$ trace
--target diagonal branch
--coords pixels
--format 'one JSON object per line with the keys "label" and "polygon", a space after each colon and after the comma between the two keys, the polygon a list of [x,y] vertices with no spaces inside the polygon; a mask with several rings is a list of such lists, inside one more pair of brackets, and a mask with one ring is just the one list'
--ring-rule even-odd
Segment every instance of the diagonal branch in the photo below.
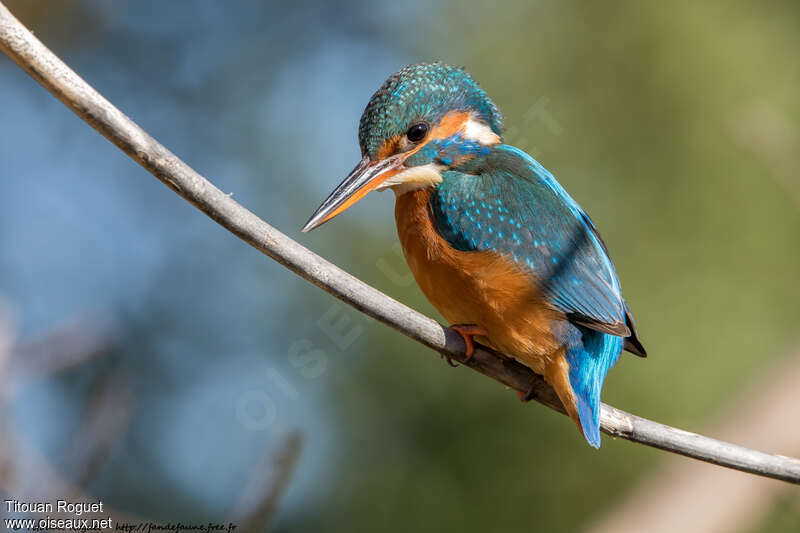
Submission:
{"label": "diagonal branch", "polygon": [[[24,70],[80,117],[166,185],[222,226],[252,246],[300,276],[360,311],[395,329],[418,342],[442,354],[464,362],[464,343],[459,335],[366,284],[315,254],[275,229],[221,191],[145,132],[76,74],[37,39],[0,2],[0,48]],[[601,428],[607,434],[733,469],[800,484],[800,460],[764,453],[678,429],[642,418],[604,404],[601,415]],[[563,413],[563,408],[552,390],[541,378],[525,367],[486,350],[478,350],[465,365],[520,392],[532,391],[533,399]]]}
{"label": "diagonal branch", "polygon": [[[230,519],[231,523],[242,525],[243,531],[267,531],[272,520],[277,512],[279,503],[288,487],[303,448],[303,436],[298,430],[292,430],[282,440],[279,450],[266,452],[252,470],[252,475],[243,492]],[[266,479],[265,473],[270,471],[269,463],[273,464],[271,478]]]}

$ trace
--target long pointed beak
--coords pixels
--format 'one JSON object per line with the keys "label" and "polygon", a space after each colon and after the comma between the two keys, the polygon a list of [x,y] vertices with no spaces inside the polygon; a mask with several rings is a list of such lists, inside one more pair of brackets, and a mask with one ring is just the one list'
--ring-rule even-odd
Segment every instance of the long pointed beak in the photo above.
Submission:
{"label": "long pointed beak", "polygon": [[366,155],[347,177],[343,180],[314,213],[302,229],[304,233],[312,230],[326,222],[355,204],[368,193],[377,187],[390,176],[396,174],[403,164],[404,159],[397,155],[378,161],[373,161]]}

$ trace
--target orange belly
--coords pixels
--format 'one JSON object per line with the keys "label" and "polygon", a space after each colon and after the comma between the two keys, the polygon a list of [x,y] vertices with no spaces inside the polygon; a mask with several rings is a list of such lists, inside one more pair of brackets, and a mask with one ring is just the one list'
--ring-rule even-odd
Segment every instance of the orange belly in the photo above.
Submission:
{"label": "orange belly", "polygon": [[547,366],[558,356],[561,346],[552,333],[551,326],[554,320],[564,319],[564,315],[551,309],[544,304],[535,281],[530,274],[519,269],[513,262],[498,254],[490,252],[464,252],[452,248],[435,229],[428,202],[431,190],[417,190],[397,197],[395,211],[398,233],[409,267],[426,297],[451,324],[474,324],[484,328],[489,338],[477,340],[513,357],[539,374],[545,375]]}
{"label": "orange belly", "polygon": [[569,380],[569,365],[565,356],[565,346],[556,339],[552,329],[554,322],[566,320],[566,316],[545,304],[536,281],[529,272],[522,271],[509,259],[492,252],[462,252],[451,247],[435,228],[429,205],[430,189],[410,192],[397,197],[395,211],[398,233],[407,262],[417,282],[428,299],[450,324],[474,324],[487,331],[487,338],[477,337],[478,342],[486,344],[510,356],[542,376],[555,390],[571,419],[583,430],[577,410],[575,395]]}

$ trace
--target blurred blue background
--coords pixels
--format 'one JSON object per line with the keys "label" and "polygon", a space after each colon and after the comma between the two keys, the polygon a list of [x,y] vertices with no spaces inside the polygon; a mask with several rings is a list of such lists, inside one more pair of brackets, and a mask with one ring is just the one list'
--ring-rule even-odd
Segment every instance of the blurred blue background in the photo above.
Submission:
{"label": "blurred blue background", "polygon": [[[129,2],[16,0],[5,4],[63,60],[162,143],[260,217],[355,275],[427,314],[439,318],[412,281],[395,240],[391,193],[376,195],[319,232],[302,236],[298,228],[359,158],[355,127],[364,105],[388,75],[408,63],[435,59],[465,66],[506,114],[507,141],[528,151],[548,167],[593,217],[611,250],[650,357],[643,361],[624,356],[606,382],[604,401],[643,416],[701,432],[736,416],[735,406],[764,373],[787,364],[800,337],[796,324],[800,259],[799,100],[800,7],[794,2],[639,3],[511,2],[505,4],[444,2]],[[63,480],[124,513],[151,520],[218,521],[234,512],[261,478],[274,477],[272,456],[299,433],[298,458],[270,524],[275,531],[541,530],[574,531],[590,528],[665,466],[663,453],[607,438],[600,452],[588,448],[568,420],[537,405],[521,405],[512,393],[474,373],[449,368],[425,349],[354,312],[248,247],[182,201],[72,114],[6,58],[0,56],[0,307],[8,343],[2,446],[29,494],[37,494],[34,468],[9,451],[23,441]],[[115,429],[91,467],[75,458],[97,440],[84,421],[108,376],[118,405],[109,416]],[[800,520],[798,493],[775,492],[742,531],[794,531]],[[102,347],[69,364],[56,362],[75,337]],[[6,480],[4,497],[23,489]]]}

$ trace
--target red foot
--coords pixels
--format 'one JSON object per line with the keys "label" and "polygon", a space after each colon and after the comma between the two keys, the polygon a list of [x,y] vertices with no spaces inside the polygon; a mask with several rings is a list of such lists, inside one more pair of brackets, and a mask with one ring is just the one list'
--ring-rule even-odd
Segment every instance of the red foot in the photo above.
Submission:
{"label": "red foot", "polygon": [[530,402],[533,398],[533,391],[526,393],[518,391],[515,391],[521,402]]}
{"label": "red foot", "polygon": [[456,325],[452,325],[450,328],[459,334],[463,339],[465,343],[465,352],[466,358],[465,362],[469,361],[474,353],[474,343],[473,336],[487,336],[487,332],[482,328],[476,325],[460,324]]}

